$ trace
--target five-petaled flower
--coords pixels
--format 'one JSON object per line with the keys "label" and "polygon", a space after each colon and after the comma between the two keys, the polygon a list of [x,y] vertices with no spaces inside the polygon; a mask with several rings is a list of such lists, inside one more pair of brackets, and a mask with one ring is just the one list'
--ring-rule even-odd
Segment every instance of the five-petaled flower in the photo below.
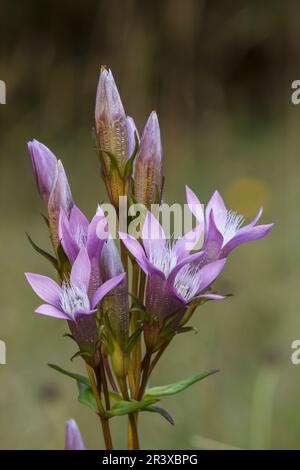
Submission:
{"label": "five-petaled flower", "polygon": [[91,264],[86,247],[82,247],[72,267],[69,280],[63,282],[61,286],[48,277],[32,273],[25,273],[26,277],[29,283],[38,296],[47,303],[40,306],[36,309],[36,313],[61,319],[67,320],[72,334],[79,346],[81,351],[94,353],[97,340],[97,331],[95,315],[99,303],[107,293],[118,285],[125,278],[125,273],[120,274],[105,282],[91,295],[89,296],[91,276]]}

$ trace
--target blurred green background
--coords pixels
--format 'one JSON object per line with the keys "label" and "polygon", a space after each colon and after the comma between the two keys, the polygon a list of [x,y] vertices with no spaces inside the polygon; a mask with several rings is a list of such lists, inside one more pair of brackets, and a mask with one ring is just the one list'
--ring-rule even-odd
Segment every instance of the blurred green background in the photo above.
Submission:
{"label": "blurred green background", "polygon": [[[40,216],[43,208],[36,191],[26,147],[28,139],[36,138],[49,146],[64,163],[77,204],[91,217],[98,202],[107,200],[91,138],[96,88],[100,64],[107,64],[114,73],[127,113],[134,117],[141,133],[149,112],[156,108],[160,120],[165,158],[166,200],[184,203],[184,185],[188,183],[205,203],[216,188],[223,194],[229,206],[248,217],[253,217],[259,206],[264,204],[263,222],[275,221],[275,228],[267,239],[240,248],[231,255],[218,287],[221,291],[234,293],[234,297],[222,303],[209,303],[196,313],[191,323],[200,330],[197,335],[180,335],[173,342],[153,376],[152,384],[169,383],[210,368],[220,368],[221,372],[181,394],[164,401],[177,423],[173,428],[158,415],[141,415],[141,440],[144,448],[218,448],[229,446],[244,448],[298,448],[300,441],[300,368],[291,364],[291,341],[300,338],[299,284],[300,108],[291,104],[291,82],[300,78],[299,2],[274,0],[233,1],[172,0],[140,2],[136,0],[86,0],[82,2],[39,0],[18,1],[1,0],[0,37],[0,78],[7,84],[7,104],[0,106],[1,307],[0,318],[0,338],[7,343],[7,365],[0,365],[0,448],[5,449],[47,449],[64,448],[64,422],[72,416],[77,420],[89,449],[103,446],[96,416],[76,402],[76,388],[73,382],[49,369],[47,361],[80,371],[83,367],[77,358],[72,365],[68,359],[75,351],[72,342],[61,336],[67,329],[63,322],[36,316],[33,312],[39,301],[24,280],[24,270],[53,275],[49,265],[30,248],[25,235],[26,230],[40,246],[48,247],[48,234]],[[124,447],[126,442],[126,419],[112,421],[117,446]]]}

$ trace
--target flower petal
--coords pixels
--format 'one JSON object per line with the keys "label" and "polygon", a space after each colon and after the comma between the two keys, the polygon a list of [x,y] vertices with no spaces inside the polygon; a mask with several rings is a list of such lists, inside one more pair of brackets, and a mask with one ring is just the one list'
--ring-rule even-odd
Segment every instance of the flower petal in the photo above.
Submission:
{"label": "flower petal", "polygon": [[205,237],[205,241],[204,250],[206,254],[207,260],[210,261],[216,260],[219,256],[223,243],[223,237],[217,227],[215,223],[214,213],[215,212],[211,211],[209,217],[209,223],[207,231]]}
{"label": "flower petal", "polygon": [[61,319],[70,320],[70,318],[67,314],[63,312],[58,308],[52,305],[47,304],[43,304],[36,309],[35,312],[41,315],[57,318]]}
{"label": "flower petal", "polygon": [[104,215],[99,212],[93,218],[88,227],[87,234],[87,251],[90,258],[100,259],[100,256],[103,245],[108,236],[108,227],[107,220]]}
{"label": "flower petal", "polygon": [[241,228],[244,228],[242,229],[253,227],[255,226],[261,217],[261,216],[263,212],[263,207],[261,207],[254,219],[248,224]]}
{"label": "flower petal", "polygon": [[77,425],[74,419],[70,419],[66,424],[65,445],[65,450],[86,450],[86,448],[82,438],[81,434]]}
{"label": "flower petal", "polygon": [[72,267],[70,277],[71,281],[74,285],[82,287],[88,290],[91,272],[91,263],[85,247],[82,247],[80,250],[78,255]]}
{"label": "flower petal", "polygon": [[60,286],[54,281],[50,278],[46,276],[41,275],[32,273],[24,273],[27,279],[32,288],[38,296],[48,303],[57,307],[61,306],[60,305],[60,298],[62,291]]}
{"label": "flower petal", "polygon": [[73,235],[75,235],[78,230],[79,229],[80,229],[85,233],[87,233],[89,222],[87,218],[79,208],[75,205],[74,205],[71,211],[69,221],[70,225],[70,229]]}
{"label": "flower petal", "polygon": [[222,270],[226,262],[226,259],[221,259],[205,265],[201,270],[200,282],[198,288],[198,293],[200,293],[206,290],[214,281],[218,276]]}
{"label": "flower petal", "polygon": [[203,295],[199,295],[198,298],[203,298],[211,300],[223,300],[227,297],[221,295],[215,294],[201,294]]}
{"label": "flower petal", "polygon": [[158,220],[155,218],[151,212],[147,212],[142,231],[142,235],[143,243],[147,257],[150,258],[153,252],[158,249],[162,251],[165,245],[166,241],[166,237],[163,228],[160,224]]}
{"label": "flower petal", "polygon": [[215,191],[213,195],[208,203],[206,207],[205,214],[206,223],[207,223],[209,227],[210,221],[210,214],[213,210],[214,220],[217,228],[223,235],[225,228],[227,216],[227,210],[223,200],[221,196],[218,191]]}
{"label": "flower petal", "polygon": [[79,252],[79,247],[76,242],[73,235],[71,234],[69,222],[68,218],[63,209],[60,210],[58,231],[59,239],[66,254],[71,264],[73,264]]}
{"label": "flower petal", "polygon": [[231,251],[241,244],[257,240],[266,236],[272,228],[274,224],[270,224],[266,225],[261,225],[249,228],[245,227],[239,230],[236,234],[223,248],[221,252],[222,257],[228,256]]}
{"label": "flower petal", "polygon": [[125,278],[126,274],[127,273],[123,273],[119,275],[114,277],[115,278],[110,279],[102,284],[97,290],[94,295],[92,299],[92,308],[93,308],[101,301],[104,296],[114,288]]}
{"label": "flower petal", "polygon": [[200,201],[194,192],[187,186],[186,187],[186,197],[188,205],[190,210],[197,220],[200,225],[204,225],[204,216],[203,207]]}
{"label": "flower petal", "polygon": [[201,235],[203,235],[203,228],[200,224],[188,232],[181,238],[178,239],[175,243],[174,248],[176,252],[177,258],[179,260],[180,260],[188,255],[191,250],[193,250],[198,243],[200,239]]}

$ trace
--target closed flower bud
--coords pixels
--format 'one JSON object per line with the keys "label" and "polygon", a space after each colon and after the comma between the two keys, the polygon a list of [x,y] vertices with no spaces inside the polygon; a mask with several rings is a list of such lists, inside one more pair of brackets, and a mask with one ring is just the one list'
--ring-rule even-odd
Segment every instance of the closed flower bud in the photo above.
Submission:
{"label": "closed flower bud", "polygon": [[36,140],[34,140],[28,143],[28,149],[32,164],[37,187],[40,195],[46,205],[47,205],[51,191],[54,181],[56,173],[57,160],[54,154],[44,145]]}
{"label": "closed flower bud", "polygon": [[74,419],[70,419],[66,424],[65,445],[65,450],[86,450],[85,444],[84,443],[79,429]]}
{"label": "closed flower bud", "polygon": [[[111,71],[102,66],[97,92],[95,113],[96,129],[97,138],[100,150],[102,165],[103,176],[111,202],[117,207],[119,203],[119,196],[124,196],[127,192],[127,184],[122,177],[128,157],[128,133],[126,115]],[[113,163],[110,157],[104,152],[109,152],[114,156],[115,162]],[[114,167],[116,162],[117,168]]]}
{"label": "closed flower bud", "polygon": [[134,190],[135,196],[138,202],[145,205],[150,210],[152,204],[160,203],[163,183],[162,154],[162,150],[159,123],[155,112],[153,110],[147,122],[142,136],[138,153],[135,162],[134,185]]}
{"label": "closed flower bud", "polygon": [[[119,285],[109,292],[103,300],[101,306],[104,317],[108,318],[111,329],[115,339],[123,350],[125,350],[127,344],[129,333],[129,309],[127,283],[125,278]],[[113,239],[109,238],[104,246],[103,246],[100,263],[100,267],[101,277],[103,282],[124,272],[124,268],[121,261],[120,256],[115,243]]]}
{"label": "closed flower bud", "polygon": [[48,204],[48,208],[49,224],[53,246],[57,248],[59,244],[58,230],[59,216],[62,208],[68,217],[74,204],[70,188],[65,172],[64,168],[60,160],[57,163],[55,177],[52,189],[49,197]]}

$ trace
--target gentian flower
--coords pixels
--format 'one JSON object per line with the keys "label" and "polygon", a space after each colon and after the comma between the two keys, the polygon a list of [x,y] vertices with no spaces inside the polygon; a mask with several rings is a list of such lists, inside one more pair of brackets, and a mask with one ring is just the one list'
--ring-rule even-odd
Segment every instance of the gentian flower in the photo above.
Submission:
{"label": "gentian flower", "polygon": [[78,427],[74,419],[70,419],[66,424],[65,443],[65,450],[87,450],[85,444],[84,444],[82,436]]}
{"label": "gentian flower", "polygon": [[134,193],[138,202],[145,205],[149,211],[151,208],[151,204],[160,203],[163,183],[162,153],[162,149],[159,124],[156,113],[153,111],[150,115],[145,127],[141,140],[139,149],[135,160],[134,181]]}
{"label": "gentian flower", "polygon": [[[207,262],[227,257],[231,251],[241,244],[257,240],[266,236],[272,228],[274,224],[260,225],[256,225],[262,214],[263,209],[261,208],[255,218],[248,224],[243,226],[244,221],[244,217],[233,211],[227,209],[221,196],[216,190],[208,203],[205,212],[205,227],[204,244],[203,249],[205,253],[205,260]],[[187,201],[191,210],[198,220],[201,204],[197,197],[190,188],[186,187],[186,191]]]}
{"label": "gentian flower", "polygon": [[58,236],[58,221],[61,208],[69,216],[71,210],[74,204],[70,188],[62,162],[56,159],[55,155],[44,145],[36,140],[28,143],[28,147],[31,160],[38,190],[41,197],[46,205],[48,213],[51,236],[54,247],[56,249],[59,243]]}
{"label": "gentian flower", "polygon": [[124,233],[120,233],[120,238],[139,265],[148,277],[146,303],[147,311],[160,316],[165,316],[172,313],[174,300],[173,291],[173,287],[176,276],[182,267],[197,260],[203,256],[203,253],[189,254],[193,247],[197,242],[200,235],[199,226],[189,232],[183,237],[177,240],[173,243],[166,238],[163,228],[152,214],[148,211],[143,227],[142,234],[143,248],[139,242],[133,237]]}
{"label": "gentian flower", "polygon": [[96,308],[98,304],[108,292],[119,284],[125,278],[125,272],[103,283],[95,292],[92,296],[89,295],[91,274],[91,263],[86,248],[82,247],[72,267],[69,281],[62,282],[62,287],[48,277],[37,274],[29,273],[25,274],[28,281],[32,288],[40,298],[47,302],[36,309],[36,313],[56,318],[67,320],[72,334],[82,352],[86,352],[94,354],[98,333],[95,316]]}
{"label": "gentian flower", "polygon": [[81,248],[86,247],[91,264],[91,288],[93,292],[100,284],[100,269],[99,264],[102,247],[108,234],[107,221],[103,211],[99,206],[96,213],[90,223],[86,217],[79,209],[76,205],[74,205],[68,217],[63,209],[61,209],[59,223],[59,228],[58,232],[60,241],[65,252],[72,266],[75,261]]}
{"label": "gentian flower", "polygon": [[224,297],[213,294],[206,294],[205,292],[222,270],[226,260],[221,260],[210,264],[201,269],[197,265],[204,255],[203,251],[191,255],[190,250],[196,245],[203,227],[199,225],[184,236],[173,243],[167,240],[162,227],[152,214],[148,212],[143,226],[142,237],[144,249],[136,239],[129,235],[119,233],[122,241],[147,276],[146,300],[145,304],[146,314],[150,319],[144,326],[146,344],[150,348],[154,348],[159,338],[160,331],[166,319],[176,313],[176,326],[184,313],[185,309],[190,302],[196,298],[203,298],[220,299]]}

